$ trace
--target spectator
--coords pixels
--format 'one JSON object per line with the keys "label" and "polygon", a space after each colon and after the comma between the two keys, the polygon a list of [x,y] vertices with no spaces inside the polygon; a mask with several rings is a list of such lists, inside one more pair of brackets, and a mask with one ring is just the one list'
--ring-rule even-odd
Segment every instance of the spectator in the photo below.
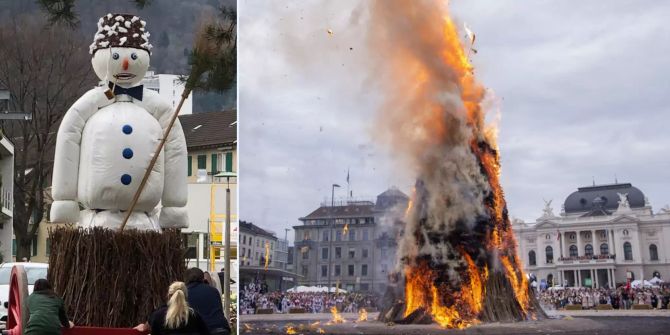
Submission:
{"label": "spectator", "polygon": [[186,299],[187,295],[187,288],[183,282],[174,282],[169,286],[168,293],[168,303],[152,313],[147,323],[136,326],[134,329],[144,332],[149,330],[152,335],[171,334],[202,334],[206,335],[210,334],[207,326],[197,312],[190,308]]}
{"label": "spectator", "polygon": [[188,290],[188,303],[203,319],[212,335],[226,335],[230,334],[230,326],[224,315],[222,305],[221,295],[217,289],[205,283],[205,275],[203,271],[198,268],[191,268],[186,271],[186,283]]}
{"label": "spectator", "polygon": [[33,292],[28,299],[29,318],[25,334],[54,335],[61,335],[61,327],[70,328],[74,327],[74,324],[68,320],[65,310],[63,300],[54,293],[50,284],[46,279],[38,279],[34,284],[34,288]]}

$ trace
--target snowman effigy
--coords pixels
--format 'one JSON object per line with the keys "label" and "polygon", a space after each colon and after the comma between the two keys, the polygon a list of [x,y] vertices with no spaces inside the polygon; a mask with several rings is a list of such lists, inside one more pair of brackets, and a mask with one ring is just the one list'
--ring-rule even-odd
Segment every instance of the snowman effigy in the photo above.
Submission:
{"label": "snowman effigy", "polygon": [[144,322],[147,315],[162,303],[168,285],[175,280],[181,280],[185,269],[183,240],[177,229],[187,227],[187,174],[186,145],[183,132],[172,106],[153,91],[140,84],[149,66],[151,51],[146,23],[137,16],[124,14],[107,14],[98,21],[98,28],[90,48],[93,68],[101,83],[78,99],[66,113],[58,130],[54,162],[50,221],[54,223],[73,223],[74,227],[57,228],[50,231],[51,244],[49,278],[56,292],[63,297],[76,324],[101,327],[129,327]]}

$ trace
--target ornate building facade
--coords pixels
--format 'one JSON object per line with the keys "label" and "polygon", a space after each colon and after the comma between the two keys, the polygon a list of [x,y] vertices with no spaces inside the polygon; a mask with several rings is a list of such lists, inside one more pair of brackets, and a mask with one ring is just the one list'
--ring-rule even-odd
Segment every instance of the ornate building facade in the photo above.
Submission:
{"label": "ornate building facade", "polygon": [[518,220],[512,221],[525,271],[536,276],[539,282],[545,281],[549,286],[556,285],[584,287],[613,287],[628,280],[647,279],[657,276],[666,280],[670,276],[670,208],[666,207],[654,213],[644,193],[627,182],[615,184],[581,187],[566,198],[559,215],[554,215],[550,201],[545,203],[544,214],[533,223],[528,223]]}

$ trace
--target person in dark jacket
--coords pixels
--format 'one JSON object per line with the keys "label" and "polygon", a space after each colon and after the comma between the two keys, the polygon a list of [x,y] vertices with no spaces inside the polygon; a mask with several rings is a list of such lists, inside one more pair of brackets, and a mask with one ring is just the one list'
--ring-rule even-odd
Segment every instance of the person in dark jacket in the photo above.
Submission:
{"label": "person in dark jacket", "polygon": [[148,322],[137,326],[133,329],[143,332],[149,331],[153,335],[173,334],[194,335],[210,335],[207,327],[200,315],[191,308],[186,300],[188,295],[186,287],[183,282],[173,282],[168,289],[168,301],[167,305],[162,306],[152,313]]}
{"label": "person in dark jacket", "polygon": [[226,335],[230,334],[230,326],[224,315],[223,310],[221,296],[217,289],[205,283],[205,276],[203,271],[198,268],[191,268],[186,271],[185,280],[188,290],[188,303],[203,319],[212,335]]}
{"label": "person in dark jacket", "polygon": [[74,327],[74,324],[68,320],[64,306],[63,300],[54,293],[50,284],[46,279],[38,279],[34,284],[33,292],[28,298],[28,302],[29,318],[25,332],[28,335],[32,334],[47,335],[61,335],[61,327],[70,328]]}

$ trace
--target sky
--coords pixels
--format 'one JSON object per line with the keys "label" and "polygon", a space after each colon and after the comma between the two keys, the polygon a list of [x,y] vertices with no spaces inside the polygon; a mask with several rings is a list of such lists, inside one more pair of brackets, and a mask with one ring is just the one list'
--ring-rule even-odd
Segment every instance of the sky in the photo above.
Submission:
{"label": "sky", "polygon": [[[578,187],[628,181],[646,193],[655,211],[670,203],[670,114],[667,106],[670,101],[670,28],[665,19],[670,16],[670,3],[655,1],[581,1],[451,0],[450,15],[461,25],[465,21],[476,35],[476,54],[471,57],[477,78],[495,95],[498,117],[501,181],[511,216],[530,222],[541,216],[545,200],[552,200],[557,215],[566,197]],[[370,70],[379,59],[370,58],[366,28],[366,3],[359,1],[291,1],[284,3],[244,0],[239,1],[239,130],[240,220],[249,221],[274,232],[281,238],[304,217],[329,198],[333,182],[343,187],[335,190],[336,199],[347,196],[347,171],[350,175],[350,188],[355,198],[371,200],[392,185],[409,194],[414,180],[391,149],[379,141],[377,116],[384,93],[378,90]]]}

